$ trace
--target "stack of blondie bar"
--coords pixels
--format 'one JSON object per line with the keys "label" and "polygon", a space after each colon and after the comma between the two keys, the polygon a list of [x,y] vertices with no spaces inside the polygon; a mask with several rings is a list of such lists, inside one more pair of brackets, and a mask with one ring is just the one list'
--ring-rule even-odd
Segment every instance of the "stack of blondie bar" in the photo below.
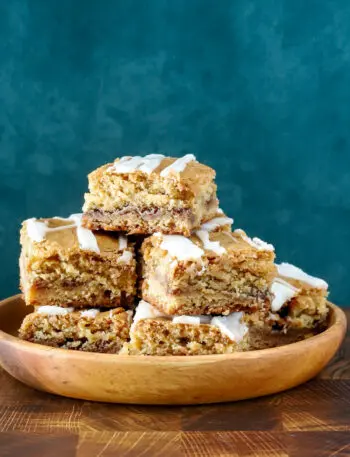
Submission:
{"label": "stack of blondie bar", "polygon": [[322,280],[308,275],[295,266],[284,263],[276,266],[274,246],[257,238],[251,238],[242,229],[231,230],[232,221],[218,206],[214,170],[200,163],[190,154],[178,159],[152,154],[144,157],[123,157],[92,172],[89,176],[89,192],[85,196],[84,212],[67,218],[31,219],[24,222],[21,232],[22,251],[20,260],[21,286],[26,303],[34,307],[34,311],[26,316],[20,329],[20,337],[26,340],[55,347],[98,352],[152,355],[189,355],[220,354],[271,347],[299,340],[323,329],[327,318],[327,284]]}

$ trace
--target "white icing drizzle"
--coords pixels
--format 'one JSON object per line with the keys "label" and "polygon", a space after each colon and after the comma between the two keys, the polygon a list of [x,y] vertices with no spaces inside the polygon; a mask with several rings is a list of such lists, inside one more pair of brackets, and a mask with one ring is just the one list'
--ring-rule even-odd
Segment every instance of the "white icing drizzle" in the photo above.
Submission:
{"label": "white icing drizzle", "polygon": [[162,235],[157,233],[157,236],[162,236],[162,241],[160,245],[160,248],[167,251],[169,255],[178,259],[179,260],[184,260],[197,259],[204,255],[204,251],[189,239],[181,235]]}
{"label": "white icing drizzle", "polygon": [[113,164],[108,170],[113,171],[119,173],[127,173],[132,172],[138,169],[139,166],[143,163],[142,160],[143,159],[141,156],[137,156],[131,157],[127,156],[123,157],[118,161]]}
{"label": "white icing drizzle", "polygon": [[177,316],[173,317],[172,322],[175,324],[183,324],[200,325],[201,322],[200,317],[196,316],[190,316],[184,315],[182,316]]}
{"label": "white icing drizzle", "polygon": [[314,287],[324,289],[328,288],[327,282],[319,278],[309,275],[299,268],[291,264],[287,263],[282,263],[277,265],[278,273],[279,275],[297,280],[304,282]]}
{"label": "white icing drizzle", "polygon": [[220,208],[218,208],[217,211],[217,213],[222,214],[224,214],[224,211]]}
{"label": "white icing drizzle", "polygon": [[64,308],[57,306],[53,306],[45,305],[36,308],[36,312],[41,313],[39,314],[56,315],[66,315],[73,312],[74,308],[72,307]]}
{"label": "white icing drizzle", "polygon": [[285,303],[286,303],[292,298],[298,294],[299,290],[287,282],[277,277],[272,283],[269,290],[273,293],[274,297],[271,304],[271,311],[275,312],[279,311]]}
{"label": "white icing drizzle", "polygon": [[169,267],[172,268],[176,268],[176,267],[178,264],[177,260],[176,259],[172,260],[169,264]]}
{"label": "white icing drizzle", "polygon": [[100,253],[96,238],[92,231],[85,228],[81,226],[82,214],[80,213],[78,214],[72,214],[68,219],[74,221],[76,225],[77,229],[77,236],[79,245],[81,249],[86,250],[90,250],[95,252]]}
{"label": "white icing drizzle", "polygon": [[[35,218],[31,218],[26,221],[27,231],[28,236],[34,241],[39,242],[43,241],[45,239],[48,232],[54,232],[64,230],[75,227],[75,224],[73,224],[57,227],[48,227],[47,221],[39,221]],[[68,220],[66,219],[56,217],[53,219],[58,219],[66,221]]]}
{"label": "white icing drizzle", "polygon": [[212,251],[219,255],[221,255],[226,252],[226,249],[220,245],[221,244],[217,241],[210,241],[209,234],[209,232],[205,230],[198,230],[195,232],[199,239],[202,241],[204,249]]}
{"label": "white icing drizzle", "polygon": [[196,157],[192,154],[188,154],[180,158],[175,161],[170,165],[161,171],[160,176],[162,177],[166,177],[171,173],[175,172],[176,173],[181,173],[186,167],[188,163],[192,161],[196,161]]}
{"label": "white icing drizzle", "polygon": [[122,255],[119,257],[118,262],[119,263],[129,263],[132,259],[133,257],[131,252],[126,250],[128,245],[128,241],[126,236],[124,235],[119,235],[118,240],[119,247],[119,251],[123,251]]}
{"label": "white icing drizzle", "polygon": [[143,157],[137,156],[132,157],[128,156],[123,157],[118,161],[113,164],[108,170],[109,172],[124,173],[131,173],[137,171],[141,171],[148,174],[152,173],[160,164],[163,159],[164,159],[164,155],[158,154],[150,154]]}
{"label": "white icing drizzle", "polygon": [[38,221],[34,218],[33,218],[26,220],[27,235],[28,233],[29,238],[36,242],[40,242],[44,240],[45,239],[48,228],[46,223],[44,222]]}
{"label": "white icing drizzle", "polygon": [[119,235],[118,240],[119,247],[119,251],[121,251],[126,249],[128,244],[127,239],[125,235]]}
{"label": "white icing drizzle", "polygon": [[95,318],[100,312],[100,310],[98,309],[92,309],[94,308],[90,309],[84,310],[80,312],[81,317]]}
{"label": "white icing drizzle", "polygon": [[227,316],[218,316],[214,317],[211,321],[211,325],[214,325],[218,327],[222,333],[226,335],[229,339],[235,342],[240,342],[248,331],[248,327],[243,321],[242,323],[243,312],[234,312]]}
{"label": "white icing drizzle", "polygon": [[241,229],[237,229],[233,232],[239,234],[242,238],[242,239],[255,248],[259,250],[275,251],[274,250],[274,246],[256,237],[253,238],[253,239],[248,236]]}
{"label": "white icing drizzle", "polygon": [[209,233],[210,232],[221,226],[233,223],[233,219],[225,217],[217,217],[201,225],[200,230],[197,230],[195,233],[200,240],[202,241],[204,249],[212,251],[219,255],[225,254],[226,250],[223,246],[221,246],[219,241],[211,241]]}
{"label": "white icing drizzle", "polygon": [[122,255],[119,257],[118,262],[119,263],[129,263],[132,259],[133,257],[131,252],[126,250],[124,250]]}
{"label": "white icing drizzle", "polygon": [[92,250],[98,253],[100,252],[98,246],[97,241],[92,231],[84,228],[81,225],[82,214],[72,214],[68,219],[59,217],[52,218],[64,221],[72,221],[73,223],[62,226],[56,227],[49,227],[46,221],[42,222],[34,218],[29,219],[26,221],[27,233],[30,238],[35,242],[39,242],[43,241],[46,237],[48,233],[60,231],[73,228],[77,228],[76,232],[80,248],[83,249]]}
{"label": "white icing drizzle", "polygon": [[212,219],[201,225],[200,230],[205,230],[209,232],[213,231],[219,227],[226,225],[231,225],[235,222],[232,218],[224,217],[218,217]]}
{"label": "white icing drizzle", "polygon": [[158,154],[151,154],[145,157],[148,159],[139,167],[139,171],[140,170],[148,174],[149,174],[157,168],[160,164],[164,158],[164,155]]}
{"label": "white icing drizzle", "polygon": [[199,315],[201,316],[194,316],[183,315],[179,316],[176,316],[172,317],[172,322],[175,324],[186,324],[195,325],[206,324],[210,324],[211,320],[211,316]]}
{"label": "white icing drizzle", "polygon": [[137,322],[146,319],[152,319],[160,317],[170,320],[175,324],[181,324],[198,325],[203,324],[212,325],[218,327],[222,333],[229,337],[233,341],[240,342],[248,331],[248,327],[245,323],[241,322],[243,316],[243,312],[235,312],[227,316],[218,316],[214,317],[202,315],[198,316],[190,316],[186,315],[178,316],[170,316],[163,313],[144,300],[141,300],[137,306],[131,329],[133,329]]}
{"label": "white icing drizzle", "polygon": [[138,305],[133,319],[133,323],[131,327],[131,331],[133,329],[137,322],[141,320],[160,317],[166,317],[166,315],[157,309],[147,302],[143,300],[141,300]]}

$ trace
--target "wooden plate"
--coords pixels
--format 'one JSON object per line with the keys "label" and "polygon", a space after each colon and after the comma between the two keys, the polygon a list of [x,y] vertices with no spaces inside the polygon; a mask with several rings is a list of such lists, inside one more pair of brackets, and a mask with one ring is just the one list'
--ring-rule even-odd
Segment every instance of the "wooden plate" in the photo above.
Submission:
{"label": "wooden plate", "polygon": [[330,360],[340,346],[346,330],[346,317],[341,309],[332,304],[329,327],[323,333],[303,341],[276,348],[235,354],[183,357],[179,356],[167,357],[124,356],[89,353],[52,348],[23,341],[15,336],[24,316],[33,310],[26,306],[19,295],[0,302],[0,361],[4,369],[17,379],[34,388],[56,394],[81,399],[107,402],[145,404],[195,404],[233,401],[271,394],[297,386],[315,376]]}

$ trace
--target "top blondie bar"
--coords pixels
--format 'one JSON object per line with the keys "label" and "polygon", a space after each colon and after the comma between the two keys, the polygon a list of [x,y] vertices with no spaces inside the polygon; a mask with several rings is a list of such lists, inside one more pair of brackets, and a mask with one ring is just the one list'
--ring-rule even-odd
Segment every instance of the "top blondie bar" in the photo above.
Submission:
{"label": "top blondie bar", "polygon": [[179,158],[166,157],[160,154],[151,154],[144,157],[137,156],[133,157],[128,156],[116,159],[113,164],[106,164],[89,174],[89,193],[85,194],[83,225],[92,230],[122,231],[131,234],[151,234],[158,232],[188,236],[203,223],[216,216],[218,209],[218,201],[216,196],[215,171],[209,167],[197,162],[195,156],[189,154]]}

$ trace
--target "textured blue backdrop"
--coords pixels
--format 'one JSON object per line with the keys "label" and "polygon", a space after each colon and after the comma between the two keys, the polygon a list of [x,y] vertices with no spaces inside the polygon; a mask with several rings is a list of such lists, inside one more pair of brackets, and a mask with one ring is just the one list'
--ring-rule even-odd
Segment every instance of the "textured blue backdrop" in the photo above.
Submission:
{"label": "textured blue backdrop", "polygon": [[350,2],[346,0],[307,1],[303,0],[148,0],[101,1],[77,0],[0,0],[0,242],[3,270],[0,276],[0,292],[3,297],[17,291],[18,228],[21,220],[31,216],[66,215],[80,209],[88,171],[120,154],[159,151],[174,155],[192,152],[202,161],[216,168],[222,207],[236,219],[236,225],[275,244],[279,259],[293,262],[330,281],[333,300],[341,304],[350,303],[350,288],[348,279],[350,207]]}

